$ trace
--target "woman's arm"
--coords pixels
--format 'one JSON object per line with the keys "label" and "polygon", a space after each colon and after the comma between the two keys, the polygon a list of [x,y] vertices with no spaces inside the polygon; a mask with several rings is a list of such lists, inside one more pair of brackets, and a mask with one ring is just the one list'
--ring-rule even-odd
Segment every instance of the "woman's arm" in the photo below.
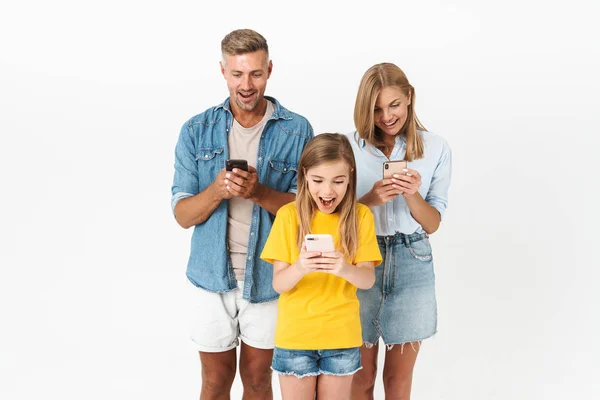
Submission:
{"label": "woman's arm", "polygon": [[406,195],[404,196],[412,216],[421,226],[427,234],[432,234],[438,229],[441,222],[440,212],[425,201],[417,191],[416,193],[410,196]]}

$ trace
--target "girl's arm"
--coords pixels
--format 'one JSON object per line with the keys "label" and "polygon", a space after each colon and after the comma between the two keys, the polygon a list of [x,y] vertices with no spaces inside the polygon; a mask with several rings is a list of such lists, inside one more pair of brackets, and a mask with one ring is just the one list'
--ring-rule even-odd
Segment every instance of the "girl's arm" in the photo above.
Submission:
{"label": "girl's arm", "polygon": [[360,262],[355,265],[349,264],[349,266],[340,276],[358,288],[365,290],[370,289],[374,285],[375,281],[374,262]]}
{"label": "girl's arm", "polygon": [[320,252],[306,252],[304,245],[297,261],[290,265],[289,263],[275,260],[274,262],[273,283],[273,287],[276,292],[282,294],[290,290],[308,273],[317,271],[321,265],[317,262],[320,258],[321,254]]}
{"label": "girl's arm", "polygon": [[274,261],[273,284],[274,290],[280,294],[282,294],[290,290],[301,280],[304,275],[296,266],[296,263],[292,264],[291,265],[285,262],[279,261]]}

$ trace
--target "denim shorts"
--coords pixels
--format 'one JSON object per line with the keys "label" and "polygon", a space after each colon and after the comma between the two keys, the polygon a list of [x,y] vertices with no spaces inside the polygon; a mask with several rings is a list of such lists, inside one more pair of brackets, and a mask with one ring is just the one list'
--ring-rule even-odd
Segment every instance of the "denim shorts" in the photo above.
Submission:
{"label": "denim shorts", "polygon": [[292,350],[275,347],[272,364],[272,369],[277,373],[283,375],[293,375],[299,378],[323,374],[341,376],[351,375],[362,368],[360,361],[360,347],[343,349],[321,350]]}
{"label": "denim shorts", "polygon": [[375,268],[376,282],[370,290],[357,290],[360,306],[363,341],[367,346],[376,344],[381,336],[386,345],[401,344],[420,341],[435,335],[437,328],[437,309],[432,251],[427,233],[406,235],[398,233],[392,236],[377,236],[378,243],[383,260],[383,264]]}

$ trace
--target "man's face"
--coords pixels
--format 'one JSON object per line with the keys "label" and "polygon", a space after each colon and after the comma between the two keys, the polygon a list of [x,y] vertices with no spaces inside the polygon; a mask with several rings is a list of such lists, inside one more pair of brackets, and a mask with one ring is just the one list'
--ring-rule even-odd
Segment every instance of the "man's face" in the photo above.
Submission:
{"label": "man's face", "polygon": [[221,63],[221,71],[226,80],[231,100],[239,109],[250,112],[254,110],[262,101],[266,87],[267,81],[270,76],[272,69],[272,62],[267,60],[267,53],[263,50],[237,55],[226,55]]}

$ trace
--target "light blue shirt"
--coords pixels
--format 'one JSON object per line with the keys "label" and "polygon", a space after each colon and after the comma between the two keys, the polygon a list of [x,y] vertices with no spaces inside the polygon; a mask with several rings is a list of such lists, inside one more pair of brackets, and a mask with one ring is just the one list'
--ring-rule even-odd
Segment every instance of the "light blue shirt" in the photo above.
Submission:
{"label": "light blue shirt", "polygon": [[[407,163],[409,168],[418,171],[422,180],[419,192],[426,202],[437,210],[442,218],[448,203],[448,193],[451,177],[451,150],[446,140],[440,136],[426,131],[417,131],[423,137],[424,149],[424,157]],[[358,199],[371,190],[375,182],[383,179],[383,162],[390,160],[404,160],[406,149],[405,137],[396,136],[396,143],[389,159],[378,149],[368,144],[364,140],[359,138],[356,132],[346,134],[353,148],[357,166],[357,195]],[[371,208],[375,218],[376,234],[382,236],[393,235],[398,232],[406,234],[419,233],[424,233],[423,228],[412,216],[403,195],[399,195],[389,202]]]}

